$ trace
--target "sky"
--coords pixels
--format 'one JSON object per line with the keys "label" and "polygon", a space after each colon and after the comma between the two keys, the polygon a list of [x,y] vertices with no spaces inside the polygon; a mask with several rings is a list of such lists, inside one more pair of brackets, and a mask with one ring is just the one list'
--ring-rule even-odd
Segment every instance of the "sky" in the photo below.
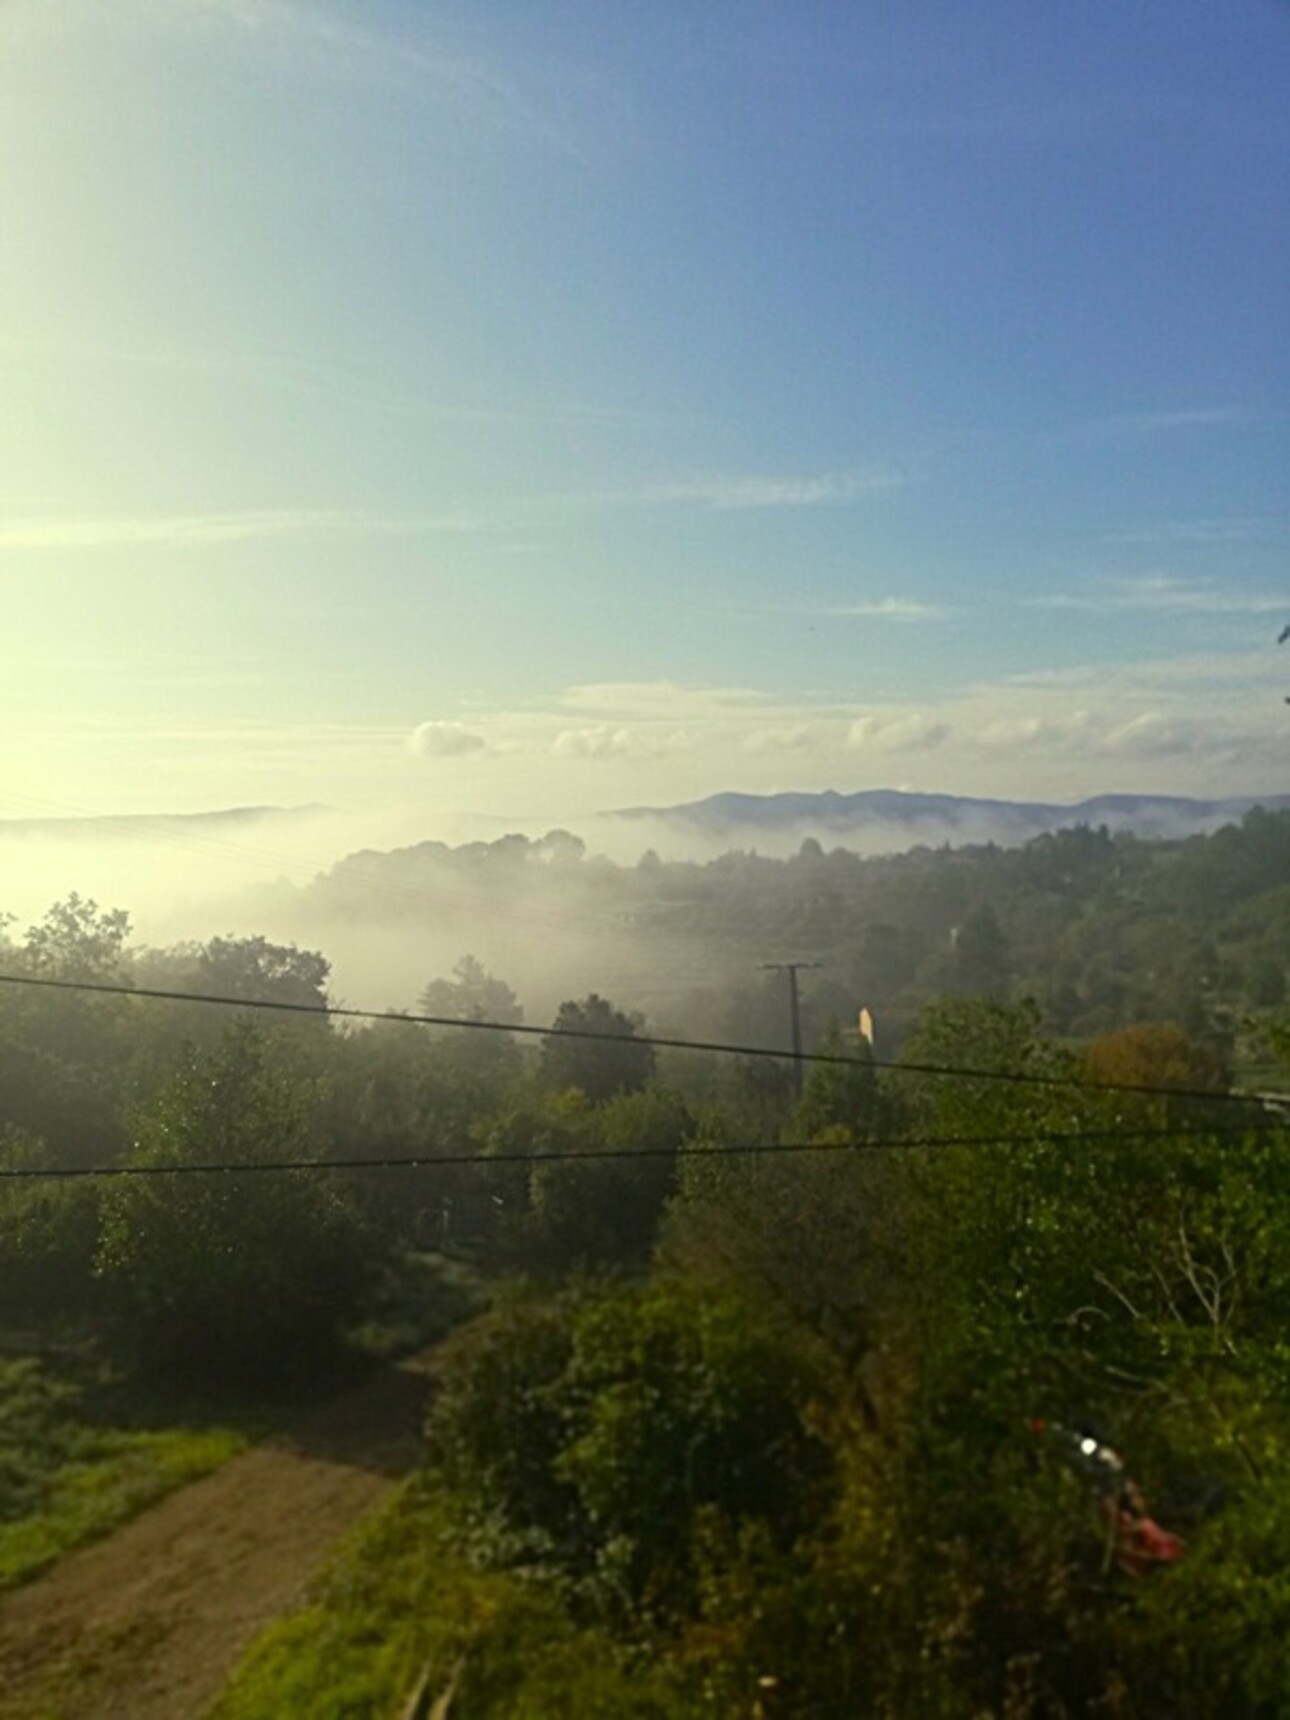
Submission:
{"label": "sky", "polygon": [[599,808],[670,804],[722,790],[899,788],[1068,801],[1107,790],[1212,795],[1290,792],[1290,649],[1275,642],[1290,613],[1290,4],[1271,0],[1152,0],[1092,7],[1065,0],[706,0],[441,0],[0,0],[0,817],[319,803],[375,818],[393,809],[427,836],[573,825]]}

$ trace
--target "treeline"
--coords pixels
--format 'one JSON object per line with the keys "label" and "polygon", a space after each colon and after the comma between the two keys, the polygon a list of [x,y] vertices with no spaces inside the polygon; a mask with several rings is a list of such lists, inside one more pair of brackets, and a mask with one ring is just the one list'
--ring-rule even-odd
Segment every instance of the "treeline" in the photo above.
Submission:
{"label": "treeline", "polygon": [[[855,1038],[827,1032],[799,1092],[791,1064],[654,1050],[639,1019],[597,994],[566,1001],[551,1026],[605,1032],[607,1041],[384,1023],[337,1028],[325,1014],[325,958],[253,938],[132,953],[126,916],[71,897],[2,954],[4,972],[307,1003],[317,1019],[32,987],[0,987],[0,1169],[120,1168],[122,1178],[0,1180],[0,1326],[79,1330],[124,1365],[180,1382],[306,1380],[373,1322],[407,1319],[407,1341],[449,1316],[428,1259],[470,1266],[494,1303],[444,1344],[427,1425],[427,1473],[452,1506],[423,1555],[521,1575],[565,1633],[564,1709],[536,1694],[537,1665],[506,1660],[506,1620],[480,1615],[460,1693],[461,1712],[839,1716],[1282,1715],[1290,1705],[1289,1460],[1290,1151],[1265,1107],[1233,1097],[1222,1057],[1175,1025],[1134,1024],[1075,1047],[1053,1036],[1035,1004],[948,996],[922,1010],[896,1070],[877,1069]],[[423,991],[429,1014],[516,1022],[521,1006],[507,985],[468,958]]]}
{"label": "treeline", "polygon": [[727,1036],[782,1046],[785,1032],[782,998],[755,977],[760,961],[788,958],[821,962],[802,982],[808,1035],[820,1032],[831,1016],[851,1022],[860,1003],[874,1012],[883,1048],[897,1050],[925,1004],[948,994],[1035,999],[1053,1036],[1079,1040],[1142,1020],[1177,1020],[1191,1034],[1230,1054],[1247,1013],[1283,1004],[1290,963],[1290,812],[1255,811],[1211,836],[1159,842],[1082,827],[1039,837],[1022,847],[948,847],[870,859],[808,839],[791,860],[738,852],[707,863],[665,862],[650,852],[633,868],[588,856],[581,841],[561,831],[534,842],[519,836],[454,848],[433,841],[396,852],[355,854],[309,887],[276,904],[309,935],[341,916],[361,923],[436,926],[448,915],[472,927],[503,928],[510,943],[545,942],[554,961],[564,937],[597,939],[605,961],[632,975],[622,999],[703,1037]]}

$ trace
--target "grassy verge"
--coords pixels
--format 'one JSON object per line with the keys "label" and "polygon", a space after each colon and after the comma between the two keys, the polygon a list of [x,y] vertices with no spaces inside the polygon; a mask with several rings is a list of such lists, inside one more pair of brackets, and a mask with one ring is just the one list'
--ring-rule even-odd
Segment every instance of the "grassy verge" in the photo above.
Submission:
{"label": "grassy verge", "polygon": [[263,1632],[235,1673],[209,1720],[279,1720],[283,1714],[308,1714],[312,1720],[369,1720],[373,1714],[396,1713],[424,1676],[432,1694],[446,1687],[460,1668],[453,1720],[564,1720],[570,1713],[593,1720],[674,1720],[694,1711],[671,1679],[639,1663],[629,1664],[605,1635],[573,1624],[553,1588],[512,1575],[475,1569],[461,1554],[452,1500],[432,1475],[413,1477],[353,1537],[303,1610]]}
{"label": "grassy verge", "polygon": [[79,1388],[31,1358],[0,1362],[0,1592],[33,1578],[74,1548],[104,1534],[177,1487],[216,1468],[245,1445],[244,1435],[230,1429],[185,1427],[160,1430],[138,1430],[104,1427],[84,1418]]}

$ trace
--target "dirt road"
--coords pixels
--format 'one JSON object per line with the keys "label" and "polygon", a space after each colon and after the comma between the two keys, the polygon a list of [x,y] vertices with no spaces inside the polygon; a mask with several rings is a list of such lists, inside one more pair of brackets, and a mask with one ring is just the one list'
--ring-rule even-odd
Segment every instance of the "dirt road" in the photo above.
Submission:
{"label": "dirt road", "polygon": [[0,1601],[0,1715],[6,1720],[184,1720],[201,1715],[218,1693],[233,1665],[258,1630],[293,1606],[339,1539],[416,1462],[427,1383],[414,1364],[392,1369],[303,1419],[288,1438],[254,1449],[165,1500],[102,1542],[64,1560],[45,1577]]}

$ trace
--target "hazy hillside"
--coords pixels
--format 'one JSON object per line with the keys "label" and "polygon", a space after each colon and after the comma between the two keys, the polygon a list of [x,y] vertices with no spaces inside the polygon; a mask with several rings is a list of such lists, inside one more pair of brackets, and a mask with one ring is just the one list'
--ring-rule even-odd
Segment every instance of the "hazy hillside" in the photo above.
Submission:
{"label": "hazy hillside", "polygon": [[759,795],[726,792],[676,806],[626,808],[607,815],[612,821],[648,826],[655,844],[670,852],[678,846],[713,843],[781,852],[809,837],[840,843],[866,853],[894,853],[916,846],[989,842],[1017,845],[1047,832],[1084,826],[1143,836],[1175,838],[1208,833],[1237,820],[1257,804],[1276,811],[1290,806],[1290,794],[1205,800],[1155,795],[1105,794],[1070,804],[1026,802],[880,789],[843,794],[833,790]]}

